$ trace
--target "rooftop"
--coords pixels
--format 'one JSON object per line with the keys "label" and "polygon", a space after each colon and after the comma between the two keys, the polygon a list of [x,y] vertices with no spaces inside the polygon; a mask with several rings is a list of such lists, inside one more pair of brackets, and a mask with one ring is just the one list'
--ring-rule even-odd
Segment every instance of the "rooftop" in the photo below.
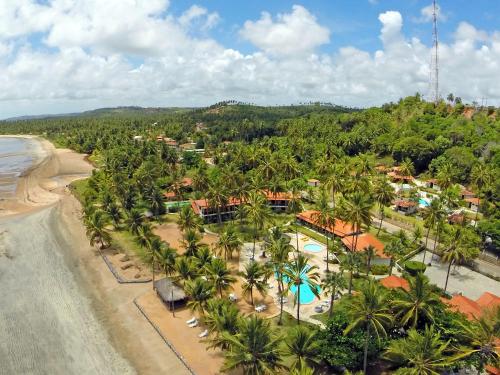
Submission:
{"label": "rooftop", "polygon": [[390,289],[401,288],[408,291],[410,289],[409,284],[407,280],[401,277],[399,277],[395,275],[391,275],[384,278],[380,280],[381,285],[385,287]]}
{"label": "rooftop", "polygon": [[166,278],[162,278],[162,279],[155,281],[154,285],[157,292],[164,302],[180,301],[186,299],[186,296],[183,289],[173,283],[170,279]]}
{"label": "rooftop", "polygon": [[370,245],[375,248],[377,257],[382,258],[389,258],[384,252],[384,244],[374,236],[369,233],[363,233],[358,236],[357,241],[355,236],[352,235],[342,238],[342,243],[349,249],[353,249],[353,243],[357,244],[353,251],[360,252],[365,251]]}
{"label": "rooftop", "polygon": [[460,312],[466,315],[468,319],[480,318],[485,312],[500,305],[500,297],[497,296],[489,292],[485,292],[475,301],[471,299],[459,294],[455,295],[449,300],[444,300],[442,301],[456,311]]}
{"label": "rooftop", "polygon": [[317,225],[317,216],[320,211],[314,210],[307,210],[297,215],[297,218],[301,219],[307,222],[323,229],[340,237],[344,237],[351,234],[355,233],[354,227],[351,224],[336,218],[335,221],[335,225],[331,225],[328,227],[324,225]]}
{"label": "rooftop", "polygon": [[395,205],[399,207],[413,207],[417,205],[417,203],[413,201],[404,199],[400,200],[396,200],[395,202]]}

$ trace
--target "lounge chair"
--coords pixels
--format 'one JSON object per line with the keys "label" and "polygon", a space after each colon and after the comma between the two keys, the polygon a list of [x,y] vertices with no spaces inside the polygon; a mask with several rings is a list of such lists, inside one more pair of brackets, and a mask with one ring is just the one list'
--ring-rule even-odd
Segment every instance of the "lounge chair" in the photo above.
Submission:
{"label": "lounge chair", "polygon": [[197,336],[200,338],[204,338],[208,336],[208,330],[206,329]]}
{"label": "lounge chair", "polygon": [[324,311],[323,306],[319,305],[314,307],[314,311],[317,313],[322,313]]}
{"label": "lounge chair", "polygon": [[197,320],[192,323],[187,325],[189,326],[187,327],[194,328],[198,326],[198,322]]}
{"label": "lounge chair", "polygon": [[187,323],[185,324],[189,324],[187,325],[194,323],[197,319],[194,317],[193,317],[185,322]]}
{"label": "lounge chair", "polygon": [[236,302],[238,300],[237,296],[233,293],[230,293],[228,297],[231,302]]}
{"label": "lounge chair", "polygon": [[261,304],[257,306],[256,305],[255,310],[257,312],[262,312],[267,309],[267,306],[263,304]]}

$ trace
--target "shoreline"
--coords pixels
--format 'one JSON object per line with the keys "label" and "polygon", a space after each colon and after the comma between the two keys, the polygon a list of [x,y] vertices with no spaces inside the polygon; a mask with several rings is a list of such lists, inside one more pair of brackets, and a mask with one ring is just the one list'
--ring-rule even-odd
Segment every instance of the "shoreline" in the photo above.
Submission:
{"label": "shoreline", "polygon": [[[0,272],[4,263],[22,258],[22,253],[16,253],[15,249],[22,250],[29,245],[30,240],[48,239],[51,244],[52,252],[58,251],[64,260],[65,266],[70,270],[68,283],[74,282],[78,291],[88,303],[91,308],[93,317],[89,317],[82,328],[85,335],[90,321],[94,320],[101,328],[105,340],[110,346],[110,351],[94,355],[108,355],[107,361],[116,365],[116,372],[109,368],[100,368],[98,373],[131,373],[150,374],[162,372],[177,374],[188,373],[185,368],[143,317],[133,303],[134,299],[143,294],[151,288],[150,284],[126,285],[118,284],[95,249],[89,245],[80,216],[80,204],[70,192],[67,186],[70,182],[89,174],[93,168],[82,155],[63,149],[57,149],[47,140],[34,136],[27,136],[39,143],[38,158],[19,178],[16,193],[17,202],[0,202],[0,206],[8,206],[8,210],[0,211],[0,233],[7,231],[7,240],[0,238]],[[21,238],[19,233],[26,229],[29,223],[30,238]],[[31,224],[36,217],[41,226]],[[4,250],[2,255],[2,241],[7,243]],[[2,344],[0,344],[0,358],[2,355]],[[49,368],[54,373],[62,373],[56,370]]]}

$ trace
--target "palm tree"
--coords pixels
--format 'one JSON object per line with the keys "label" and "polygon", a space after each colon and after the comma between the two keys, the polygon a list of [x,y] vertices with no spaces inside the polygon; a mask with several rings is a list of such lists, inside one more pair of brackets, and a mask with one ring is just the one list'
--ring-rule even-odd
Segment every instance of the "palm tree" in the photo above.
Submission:
{"label": "palm tree", "polygon": [[111,242],[111,236],[109,232],[106,228],[108,224],[108,219],[104,211],[100,210],[96,210],[85,220],[86,228],[86,234],[89,238],[91,247],[95,245],[93,244],[99,243],[99,247],[102,249],[108,246]]}
{"label": "palm tree", "polygon": [[300,291],[302,285],[309,287],[312,293],[319,298],[319,274],[317,271],[318,267],[314,265],[308,265],[308,259],[302,254],[298,254],[297,257],[284,268],[284,276],[288,285],[286,286],[290,291],[292,287],[296,288],[294,299],[294,302],[297,307],[297,321],[300,325]]}
{"label": "palm tree", "polygon": [[234,334],[223,332],[222,337],[229,350],[224,351],[225,360],[221,371],[227,371],[235,369],[242,369],[244,374],[269,374],[274,373],[282,368],[280,344],[282,338],[276,334],[275,330],[270,326],[270,322],[253,315],[248,318],[243,318],[239,320],[238,329],[238,333]]}
{"label": "palm tree", "polygon": [[201,238],[200,234],[196,232],[197,231],[190,229],[192,230],[189,230],[183,234],[183,238],[181,242],[181,244],[185,249],[186,250],[185,254],[188,256],[192,256],[196,255],[198,249],[204,245],[200,242]]}
{"label": "palm tree", "polygon": [[[309,367],[305,366],[299,369],[297,368],[291,370],[290,373],[290,375],[314,375],[314,370]],[[348,373],[343,373],[346,374]]]}
{"label": "palm tree", "polygon": [[439,332],[435,332],[434,327],[428,327],[421,333],[415,329],[411,329],[408,333],[408,337],[390,342],[389,346],[384,355],[385,358],[401,366],[406,370],[404,374],[425,375],[437,375],[442,373],[453,364],[454,360],[447,355],[449,341],[443,343]]}
{"label": "palm tree", "polygon": [[428,248],[428,240],[430,232],[442,217],[443,215],[443,210],[442,203],[440,199],[433,199],[425,210],[423,214],[424,224],[427,228],[424,252],[423,259],[423,263],[425,263],[426,252]]}
{"label": "palm tree", "polygon": [[293,358],[289,369],[300,369],[317,364],[317,357],[319,353],[319,343],[316,337],[316,331],[304,326],[298,326],[289,331],[285,339],[285,347],[284,354]]}
{"label": "palm tree", "polygon": [[227,267],[227,265],[225,261],[219,258],[213,258],[211,262],[206,266],[208,276],[208,280],[213,284],[214,288],[218,291],[221,298],[223,298],[223,291],[225,291],[232,288],[231,284],[237,281],[232,275],[230,271]]}
{"label": "palm tree", "polygon": [[389,243],[384,249],[384,253],[390,257],[389,274],[390,275],[392,275],[393,268],[395,263],[395,259],[403,255],[405,250],[404,246],[400,240],[398,239],[394,239],[389,242]]}
{"label": "palm tree", "polygon": [[317,211],[313,214],[311,218],[319,227],[326,228],[325,230],[327,254],[326,269],[329,273],[329,235],[330,237],[329,230],[332,224],[335,220],[329,207],[327,197],[326,190],[322,189],[319,199],[316,206]]}
{"label": "palm tree", "polygon": [[[157,254],[161,252],[165,248],[167,247],[165,243],[157,236],[149,235],[150,236],[146,243],[146,248],[148,249],[151,260],[152,268],[152,280],[153,290],[155,287],[155,271],[156,267],[155,264],[155,260],[157,260]],[[175,264],[175,260],[176,259],[172,260],[173,263],[172,268]],[[171,249],[173,250],[175,254],[175,250]]]}
{"label": "palm tree", "polygon": [[[481,194],[484,188],[491,185],[495,180],[495,175],[491,166],[483,162],[479,162],[473,166],[472,170],[470,175],[472,184],[477,188],[479,194]],[[479,210],[477,210],[475,216],[475,222],[477,226],[478,216]]]}
{"label": "palm tree", "polygon": [[225,299],[213,298],[207,302],[206,310],[206,314],[204,318],[204,323],[212,337],[210,341],[209,348],[219,348],[223,350],[227,350],[226,344],[222,338],[222,333],[225,332],[231,335],[235,335],[238,331],[238,324],[240,317],[239,311],[236,305]]}
{"label": "palm tree", "polygon": [[175,268],[177,255],[176,250],[167,245],[160,247],[160,249],[155,252],[155,257],[165,274],[165,278],[175,273],[176,267]]}
{"label": "palm tree", "polygon": [[242,248],[243,243],[240,238],[239,238],[235,229],[233,226],[228,226],[225,231],[221,233],[215,246],[219,250],[219,254],[224,256],[224,259],[232,258],[233,251],[238,251]]}
{"label": "palm tree", "polygon": [[[412,176],[415,171],[414,165],[412,161],[410,159],[406,158],[400,163],[399,168],[399,174],[404,177],[408,177]],[[403,178],[402,180],[401,193],[403,189],[404,180]]]}
{"label": "palm tree", "polygon": [[401,289],[393,301],[392,300],[393,309],[396,313],[399,322],[404,326],[410,323],[412,328],[416,328],[419,320],[425,319],[426,322],[433,322],[435,309],[441,304],[439,296],[435,293],[429,282],[428,278],[421,273],[417,273],[415,277],[409,279],[409,290]]}
{"label": "palm tree", "polygon": [[447,161],[439,166],[436,177],[439,185],[440,186],[442,190],[446,190],[453,185],[453,181],[454,171],[455,168],[451,162]]}
{"label": "palm tree", "polygon": [[276,273],[278,285],[278,295],[280,299],[280,317],[278,322],[278,326],[282,324],[283,307],[284,301],[283,299],[286,295],[284,285],[283,276],[286,265],[287,264],[290,252],[293,252],[293,248],[288,241],[288,240],[280,236],[279,238],[273,238],[269,246],[269,250],[271,255],[271,262]]}
{"label": "palm tree", "polygon": [[352,224],[355,231],[355,239],[352,243],[351,251],[354,252],[357,246],[358,237],[361,232],[362,225],[363,225],[369,228],[372,221],[371,210],[373,203],[368,195],[358,192],[356,192],[348,196],[348,199],[344,202],[343,211],[343,217]]}
{"label": "palm tree", "polygon": [[198,267],[196,263],[192,257],[180,256],[182,257],[177,257],[175,264],[175,271],[176,275],[175,280],[178,281],[186,282],[193,279],[197,276],[198,272]]}
{"label": "palm tree", "polygon": [[377,236],[378,236],[382,227],[383,220],[385,215],[384,214],[385,207],[390,205],[393,200],[394,200],[395,196],[394,190],[385,176],[384,178],[380,178],[376,180],[374,187],[374,198],[377,203],[379,207],[380,220],[379,227],[377,232]]}
{"label": "palm tree", "polygon": [[[340,192],[344,189],[345,185],[345,179],[346,175],[345,170],[340,164],[335,164],[331,170],[328,174],[325,181],[325,187],[331,191],[332,195],[332,215],[335,220],[336,214],[336,201],[335,199],[336,193]],[[335,221],[333,221],[333,233],[335,230]]]}
{"label": "palm tree", "polygon": [[207,272],[207,266],[212,262],[213,258],[213,254],[207,246],[203,245],[196,250],[196,252],[192,258],[198,270],[198,273],[206,276]]}
{"label": "palm tree", "polygon": [[245,280],[242,286],[242,291],[245,296],[250,295],[251,300],[251,304],[254,305],[253,291],[254,287],[263,297],[267,294],[267,290],[268,286],[265,279],[266,275],[266,271],[263,266],[255,261],[250,261],[249,263],[245,264],[244,269],[240,274]]}
{"label": "palm tree", "polygon": [[482,317],[471,322],[466,322],[460,323],[462,327],[462,333],[467,343],[467,345],[459,349],[459,353],[456,359],[459,359],[473,355],[479,356],[479,366],[478,371],[483,371],[485,365],[489,363],[494,365],[500,360],[500,356],[498,340],[500,336],[500,309],[498,306],[492,310],[487,311]]}
{"label": "palm tree", "polygon": [[365,249],[364,254],[366,258],[366,265],[367,269],[366,274],[368,276],[371,270],[371,263],[372,259],[376,256],[376,249],[371,245],[370,245],[366,248]]}
{"label": "palm tree", "polygon": [[119,228],[119,225],[122,218],[122,214],[117,204],[113,202],[107,207],[107,211],[106,212],[109,217],[111,220],[115,229],[115,230]]}
{"label": "palm tree", "polygon": [[[292,196],[288,203],[288,211],[291,213],[295,215],[303,211],[303,205],[300,197],[300,193],[297,187],[296,186],[292,186],[291,192]],[[299,250],[299,244],[298,227],[299,226],[295,225],[296,243],[296,248],[298,252]]]}
{"label": "palm tree", "polygon": [[189,280],[185,282],[184,289],[186,294],[189,298],[187,305],[193,312],[197,311],[200,315],[204,315],[208,300],[213,297],[214,291],[212,286],[209,282],[204,280],[200,277],[193,280]]}
{"label": "palm tree", "polygon": [[337,273],[335,272],[331,272],[326,274],[325,278],[322,281],[322,288],[325,293],[330,295],[330,300],[329,317],[331,318],[333,314],[333,308],[335,296],[338,290],[347,288],[347,282],[344,277],[342,272]]}
{"label": "palm tree", "polygon": [[252,260],[255,259],[255,250],[256,242],[258,235],[258,230],[262,229],[266,220],[268,220],[270,216],[270,210],[265,198],[262,194],[255,192],[251,192],[249,196],[248,200],[245,206],[246,215],[250,222],[252,222],[254,227],[253,236],[253,245]]}
{"label": "palm tree", "polygon": [[178,226],[180,227],[181,231],[185,232],[190,231],[198,231],[202,226],[201,222],[201,218],[197,215],[194,212],[190,206],[184,206],[179,213],[177,221]]}
{"label": "palm tree", "polygon": [[359,294],[354,297],[349,305],[349,309],[352,321],[343,333],[347,334],[356,327],[365,327],[365,340],[364,351],[363,370],[366,375],[368,356],[368,345],[373,332],[379,340],[381,336],[387,336],[386,329],[392,322],[392,318],[389,311],[387,301],[385,290],[374,281],[372,280],[363,285]]}
{"label": "palm tree", "polygon": [[441,261],[448,264],[446,282],[445,280],[444,290],[446,293],[451,267],[454,264],[460,264],[472,258],[476,255],[478,250],[474,243],[471,243],[468,238],[464,234],[465,228],[461,227],[451,228],[451,235],[446,240],[444,252],[441,258]]}
{"label": "palm tree", "polygon": [[139,234],[138,233],[138,228],[142,225],[143,221],[143,214],[137,209],[131,209],[133,210],[129,211],[125,222],[128,227],[130,232],[135,235]]}
{"label": "palm tree", "polygon": [[352,293],[353,277],[354,271],[356,271],[359,267],[359,263],[360,259],[357,253],[347,252],[345,255],[344,259],[340,266],[341,271],[348,271],[349,273],[348,294],[351,295]]}
{"label": "palm tree", "polygon": [[225,187],[221,181],[218,179],[211,183],[208,190],[207,195],[208,202],[210,206],[216,208],[217,213],[218,223],[221,224],[222,222],[221,211],[222,207],[226,206],[228,199],[227,193]]}

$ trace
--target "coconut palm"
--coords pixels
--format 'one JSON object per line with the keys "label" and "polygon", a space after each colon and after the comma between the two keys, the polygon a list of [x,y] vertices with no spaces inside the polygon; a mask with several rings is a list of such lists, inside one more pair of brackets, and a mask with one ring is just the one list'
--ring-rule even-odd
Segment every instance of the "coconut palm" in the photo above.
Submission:
{"label": "coconut palm", "polygon": [[177,257],[175,264],[175,273],[177,274],[175,278],[176,281],[186,282],[189,280],[194,279],[197,275],[199,271],[197,263],[192,257],[180,256],[182,257]]}
{"label": "coconut palm", "polygon": [[351,223],[356,233],[354,241],[352,243],[351,251],[354,252],[356,248],[358,237],[361,232],[361,229],[363,225],[369,228],[372,221],[371,210],[373,203],[368,195],[366,195],[360,192],[356,192],[349,195],[345,201],[342,209],[343,213],[342,215],[345,220]]}
{"label": "coconut palm", "polygon": [[[330,235],[329,230],[335,220],[330,209],[327,198],[326,190],[322,189],[319,199],[316,206],[316,210],[313,214],[311,218],[319,227],[326,228],[325,233],[327,249],[329,249],[329,241]],[[327,251],[326,269],[329,273],[329,251]]]}
{"label": "coconut palm", "polygon": [[412,328],[416,328],[418,323],[423,320],[432,323],[434,320],[435,309],[441,304],[439,296],[434,291],[429,282],[428,278],[421,273],[417,273],[415,277],[409,279],[409,290],[401,289],[392,302],[393,310],[402,326],[410,324]]}
{"label": "coconut palm", "polygon": [[423,257],[423,262],[425,263],[426,252],[428,248],[428,239],[431,231],[437,224],[440,221],[444,214],[442,203],[440,199],[433,199],[430,203],[428,207],[423,211],[424,224],[427,228],[424,252]]}
{"label": "coconut palm", "polygon": [[319,278],[318,267],[314,265],[308,265],[308,259],[302,254],[298,254],[297,257],[284,268],[284,276],[287,283],[287,289],[290,290],[293,286],[296,290],[295,291],[294,302],[297,307],[297,315],[296,315],[298,324],[300,324],[300,303],[301,305],[300,296],[301,286],[307,286],[315,296],[319,298],[319,284],[318,286]]}
{"label": "coconut palm", "polygon": [[194,213],[193,209],[189,206],[184,206],[179,213],[177,221],[178,225],[182,232],[193,231],[198,231],[202,225],[200,217]]}
{"label": "coconut palm", "polygon": [[[299,368],[292,369],[289,374],[292,375],[314,375],[314,370],[309,367],[305,366],[299,369]],[[344,374],[346,374],[345,372]]]}
{"label": "coconut palm", "polygon": [[217,243],[215,245],[219,255],[223,255],[225,259],[231,258],[234,251],[239,252],[243,244],[237,233],[235,228],[232,226],[228,226],[219,236]]}
{"label": "coconut palm", "polygon": [[364,349],[363,370],[366,375],[368,356],[368,345],[372,334],[375,334],[378,340],[382,336],[387,336],[386,329],[392,322],[392,318],[388,306],[386,293],[385,289],[381,287],[375,281],[371,280],[363,285],[358,295],[354,296],[349,305],[349,310],[352,321],[343,333],[347,334],[355,328],[362,327],[365,329],[365,342]]}
{"label": "coconut palm", "polygon": [[333,308],[335,296],[338,290],[347,288],[347,283],[342,272],[337,273],[335,272],[331,272],[326,274],[325,278],[322,281],[321,286],[326,295],[330,295],[330,300],[329,317],[332,317],[333,313]]}
{"label": "coconut palm", "polygon": [[225,332],[231,335],[235,335],[237,332],[240,316],[239,311],[236,305],[225,299],[213,298],[207,301],[206,309],[206,313],[204,318],[204,322],[211,336],[209,348],[219,348],[223,350],[227,350],[226,344],[222,338],[222,333]]}
{"label": "coconut palm", "polygon": [[[409,177],[413,175],[415,171],[414,165],[412,161],[410,159],[406,158],[400,163],[399,168],[399,174],[404,177]],[[401,192],[403,189],[404,179],[402,179],[402,181]]]}
{"label": "coconut palm", "polygon": [[496,365],[500,359],[499,341],[500,333],[500,307],[497,307],[487,311],[482,317],[471,322],[464,322],[460,323],[462,327],[462,334],[467,344],[459,349],[459,353],[456,359],[459,359],[475,355],[479,357],[479,367],[477,370],[481,372],[486,364]]}
{"label": "coconut palm", "polygon": [[[293,214],[295,215],[299,213],[303,210],[303,205],[300,197],[300,193],[297,187],[292,185],[292,187],[291,192],[292,196],[288,203],[288,211]],[[299,226],[295,225],[296,243],[296,248],[298,252],[299,250],[299,244],[298,227]]]}
{"label": "coconut palm", "polygon": [[393,268],[395,264],[395,259],[398,258],[403,255],[405,251],[405,247],[399,239],[393,239],[387,245],[384,249],[384,253],[390,257],[389,274],[390,275],[392,275]]}
{"label": "coconut palm", "polygon": [[98,243],[101,249],[107,246],[111,243],[111,236],[109,232],[106,228],[108,224],[108,218],[105,213],[101,210],[96,210],[85,220],[86,228],[86,233],[89,238],[91,247]]}
{"label": "coconut palm", "polygon": [[123,217],[120,209],[117,204],[113,202],[107,208],[106,212],[108,216],[111,220],[115,229],[115,230],[119,228],[120,222],[122,218]]}
{"label": "coconut palm", "polygon": [[175,273],[176,267],[176,262],[177,254],[175,250],[167,244],[160,247],[155,253],[155,257],[164,272],[166,277],[167,277]]}
{"label": "coconut palm", "polygon": [[231,274],[230,270],[228,269],[225,261],[219,258],[213,258],[209,264],[205,266],[207,271],[208,280],[212,283],[214,287],[218,292],[221,298],[223,297],[223,291],[226,291],[232,288],[231,284],[237,281]]}
{"label": "coconut palm", "polygon": [[[346,169],[339,163],[333,166],[329,172],[326,178],[325,183],[325,187],[331,191],[332,195],[332,215],[335,219],[336,215],[336,201],[335,197],[337,193],[342,192],[345,187]],[[335,231],[335,220],[333,223],[333,231]]]}
{"label": "coconut palm", "polygon": [[366,258],[366,265],[367,269],[366,274],[368,276],[371,270],[371,263],[372,259],[376,256],[376,248],[371,245],[369,245],[369,246],[365,248],[364,255]]}
{"label": "coconut palm", "polygon": [[129,230],[132,234],[137,235],[138,233],[138,229],[143,223],[143,215],[139,210],[135,208],[128,212],[127,217],[125,221],[125,223],[128,227]]}
{"label": "coconut palm", "polygon": [[205,246],[200,242],[201,240],[201,235],[194,230],[192,229],[186,231],[183,235],[183,239],[181,240],[181,244],[184,248],[185,250],[185,254],[188,256],[192,256],[196,255],[197,251],[200,247]]}
{"label": "coconut palm", "polygon": [[255,192],[251,192],[245,205],[246,215],[249,221],[253,223],[253,245],[252,260],[255,259],[255,250],[256,242],[258,235],[258,230],[262,229],[265,223],[270,217],[270,211],[269,207],[265,198],[262,194]]}
{"label": "coconut palm", "polygon": [[278,295],[280,299],[280,315],[278,323],[280,326],[282,323],[283,307],[284,301],[283,299],[286,295],[283,278],[284,271],[289,257],[290,252],[293,252],[293,248],[290,244],[287,239],[280,236],[279,238],[272,238],[271,242],[269,246],[269,250],[271,255],[271,262],[273,267],[276,274],[278,285]]}
{"label": "coconut palm", "polygon": [[359,267],[360,263],[360,259],[357,253],[347,252],[340,266],[341,271],[348,271],[349,273],[348,294],[351,295],[352,293],[353,277],[354,273]]}
{"label": "coconut palm", "polygon": [[374,185],[374,198],[379,207],[379,211],[380,219],[379,227],[377,231],[378,236],[381,230],[384,217],[385,207],[390,205],[393,200],[394,200],[395,196],[394,190],[385,176],[382,178],[377,179]]}
{"label": "coconut palm", "polygon": [[445,342],[441,339],[440,333],[435,331],[433,326],[427,328],[421,333],[415,329],[411,329],[406,338],[391,341],[384,355],[386,359],[401,366],[404,370],[403,374],[418,375],[439,375],[453,364],[454,360],[445,353],[449,350],[449,341]]}
{"label": "coconut palm", "polygon": [[282,339],[271,326],[269,322],[254,315],[247,318],[243,318],[239,320],[238,329],[238,333],[234,334],[223,332],[221,336],[228,348],[224,352],[225,360],[221,371],[227,371],[235,369],[241,369],[244,374],[251,374],[258,375],[271,374],[276,372],[283,367],[281,363],[281,356],[280,343]]}
{"label": "coconut palm", "polygon": [[208,203],[211,207],[216,209],[217,213],[218,223],[221,224],[222,222],[221,210],[228,202],[228,195],[224,185],[220,179],[217,179],[210,184],[207,193],[207,197]]}
{"label": "coconut palm", "polygon": [[209,299],[213,297],[214,292],[214,288],[209,282],[205,280],[200,277],[198,277],[193,280],[187,280],[184,285],[184,289],[186,294],[189,299],[187,305],[190,310],[194,312],[198,312],[200,315],[204,315],[207,304]]}
{"label": "coconut palm", "polygon": [[437,172],[436,178],[438,183],[442,190],[446,190],[453,185],[454,181],[453,180],[454,173],[455,168],[451,162],[447,161],[446,162],[440,165]]}
{"label": "coconut palm", "polygon": [[317,357],[319,353],[319,343],[316,337],[316,331],[304,326],[298,326],[289,331],[285,339],[285,345],[284,354],[292,358],[292,361],[290,365],[290,369],[301,369],[310,366],[314,366],[318,362]]}
{"label": "coconut palm", "polygon": [[268,286],[265,279],[266,275],[266,271],[263,266],[255,261],[251,261],[244,265],[244,271],[240,272],[240,276],[244,278],[244,282],[242,286],[243,295],[247,296],[250,295],[251,300],[251,304],[254,305],[253,292],[254,288],[264,297],[267,293]]}

